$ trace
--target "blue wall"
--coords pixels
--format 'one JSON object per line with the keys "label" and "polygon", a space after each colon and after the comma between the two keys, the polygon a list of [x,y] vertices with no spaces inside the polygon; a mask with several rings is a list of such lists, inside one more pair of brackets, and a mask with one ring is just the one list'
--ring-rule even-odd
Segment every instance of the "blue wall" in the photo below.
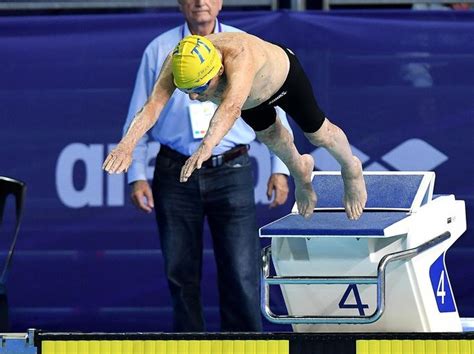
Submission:
{"label": "blue wall", "polygon": [[[182,23],[181,14],[163,14],[32,17],[0,17],[0,174],[24,180],[28,186],[26,209],[16,255],[9,279],[12,330],[20,331],[33,327],[49,330],[116,331],[170,331],[170,304],[153,216],[138,213],[128,200],[129,191],[123,176],[106,176],[99,168],[110,145],[119,140],[140,58],[147,43],[163,31]],[[434,170],[437,174],[435,193],[451,193],[466,201],[469,221],[474,217],[473,193],[474,73],[474,14],[451,12],[322,12],[266,12],[224,13],[221,20],[265,39],[285,44],[298,55],[311,79],[320,104],[331,119],[344,128],[354,149],[367,170]],[[474,253],[474,231],[470,228],[448,255],[448,267],[460,314],[465,317],[474,316],[474,304],[471,299],[474,270],[469,265]],[[260,226],[287,213],[292,202],[277,210],[269,210],[264,192],[268,172],[265,148],[256,142],[251,149],[255,158],[256,190]],[[212,249],[209,239],[206,243],[204,299],[209,330],[218,330],[218,304]],[[334,169],[334,163],[323,153],[307,143],[298,129],[294,127],[296,142],[301,151],[312,152],[317,158],[317,167],[322,170]],[[268,330],[283,330],[288,328],[267,325]]]}

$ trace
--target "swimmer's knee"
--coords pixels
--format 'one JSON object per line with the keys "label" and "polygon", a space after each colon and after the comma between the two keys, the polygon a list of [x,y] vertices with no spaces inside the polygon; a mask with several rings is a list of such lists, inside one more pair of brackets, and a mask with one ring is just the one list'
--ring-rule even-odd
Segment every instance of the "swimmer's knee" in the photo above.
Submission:
{"label": "swimmer's knee", "polygon": [[258,138],[264,138],[271,139],[276,137],[278,133],[278,129],[277,122],[275,121],[269,126],[264,129],[257,131],[255,131],[256,134]]}
{"label": "swimmer's knee", "polygon": [[328,119],[326,118],[321,126],[315,131],[311,133],[305,132],[304,133],[307,139],[314,145],[328,148],[335,144],[336,130],[340,128],[330,123]]}

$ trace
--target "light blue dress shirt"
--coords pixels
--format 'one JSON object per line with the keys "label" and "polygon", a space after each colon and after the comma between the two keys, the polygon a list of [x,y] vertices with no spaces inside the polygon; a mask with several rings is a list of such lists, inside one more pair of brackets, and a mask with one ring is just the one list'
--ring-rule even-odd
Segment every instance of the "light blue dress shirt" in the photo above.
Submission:
{"label": "light blue dress shirt", "polygon": [[[191,101],[188,95],[176,89],[161,113],[157,122],[139,141],[133,153],[133,160],[128,172],[128,183],[140,180],[146,180],[146,167],[147,143],[152,140],[167,146],[185,155],[191,156],[197,149],[202,139],[194,139],[192,132],[191,123],[189,117],[188,107]],[[167,56],[181,39],[191,34],[186,22],[184,25],[174,28],[162,34],[153,40],[147,47],[142,58],[141,64],[138,72],[126,122],[123,129],[124,135],[128,129],[135,115],[142,107],[151,93],[154,85],[158,77],[162,66]],[[240,144],[248,144],[255,139],[255,132],[240,117],[235,123],[233,127],[217,146],[213,150],[213,155],[220,154]],[[271,157],[272,173],[281,173],[289,175],[289,171],[282,161],[272,154]],[[236,28],[221,24],[216,20],[214,32],[242,32]],[[280,119],[287,129],[291,132],[285,112],[279,108],[277,108]]]}

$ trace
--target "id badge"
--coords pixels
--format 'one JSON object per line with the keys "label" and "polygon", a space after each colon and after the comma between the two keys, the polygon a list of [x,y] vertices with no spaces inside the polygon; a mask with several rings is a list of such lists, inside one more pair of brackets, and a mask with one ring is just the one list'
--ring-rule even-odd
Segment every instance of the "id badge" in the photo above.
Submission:
{"label": "id badge", "polygon": [[209,101],[208,102],[196,103],[191,103],[189,106],[189,117],[191,122],[191,126],[193,131],[193,138],[198,139],[202,139],[205,135],[209,127],[210,121],[214,114],[218,106]]}

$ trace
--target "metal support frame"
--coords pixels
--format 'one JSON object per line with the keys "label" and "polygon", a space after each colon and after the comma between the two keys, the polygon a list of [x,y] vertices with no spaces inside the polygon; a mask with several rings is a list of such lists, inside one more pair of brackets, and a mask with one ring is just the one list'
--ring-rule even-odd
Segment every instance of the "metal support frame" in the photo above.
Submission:
{"label": "metal support frame", "polygon": [[[326,277],[318,276],[270,276],[271,246],[265,247],[262,251],[262,259],[263,263],[262,268],[261,293],[261,308],[263,313],[268,320],[274,323],[285,324],[367,324],[375,322],[381,317],[385,309],[385,281],[386,269],[389,263],[400,260],[408,260],[425,251],[443,242],[451,237],[451,233],[447,231],[414,248],[388,254],[383,257],[379,262],[377,268],[377,276],[330,276]],[[302,284],[307,285],[322,284],[326,285],[343,284],[377,284],[377,306],[375,310],[371,315],[363,316],[318,316],[296,315],[280,315],[274,314],[270,308],[270,285],[283,285],[285,284],[289,285]]]}
{"label": "metal support frame", "polygon": [[2,287],[6,283],[8,274],[14,253],[17,240],[22,219],[26,193],[26,185],[24,182],[4,176],[0,176],[0,227],[3,220],[3,214],[5,209],[6,198],[10,195],[15,196],[15,206],[16,224],[13,233],[12,239],[0,277],[0,284]]}

